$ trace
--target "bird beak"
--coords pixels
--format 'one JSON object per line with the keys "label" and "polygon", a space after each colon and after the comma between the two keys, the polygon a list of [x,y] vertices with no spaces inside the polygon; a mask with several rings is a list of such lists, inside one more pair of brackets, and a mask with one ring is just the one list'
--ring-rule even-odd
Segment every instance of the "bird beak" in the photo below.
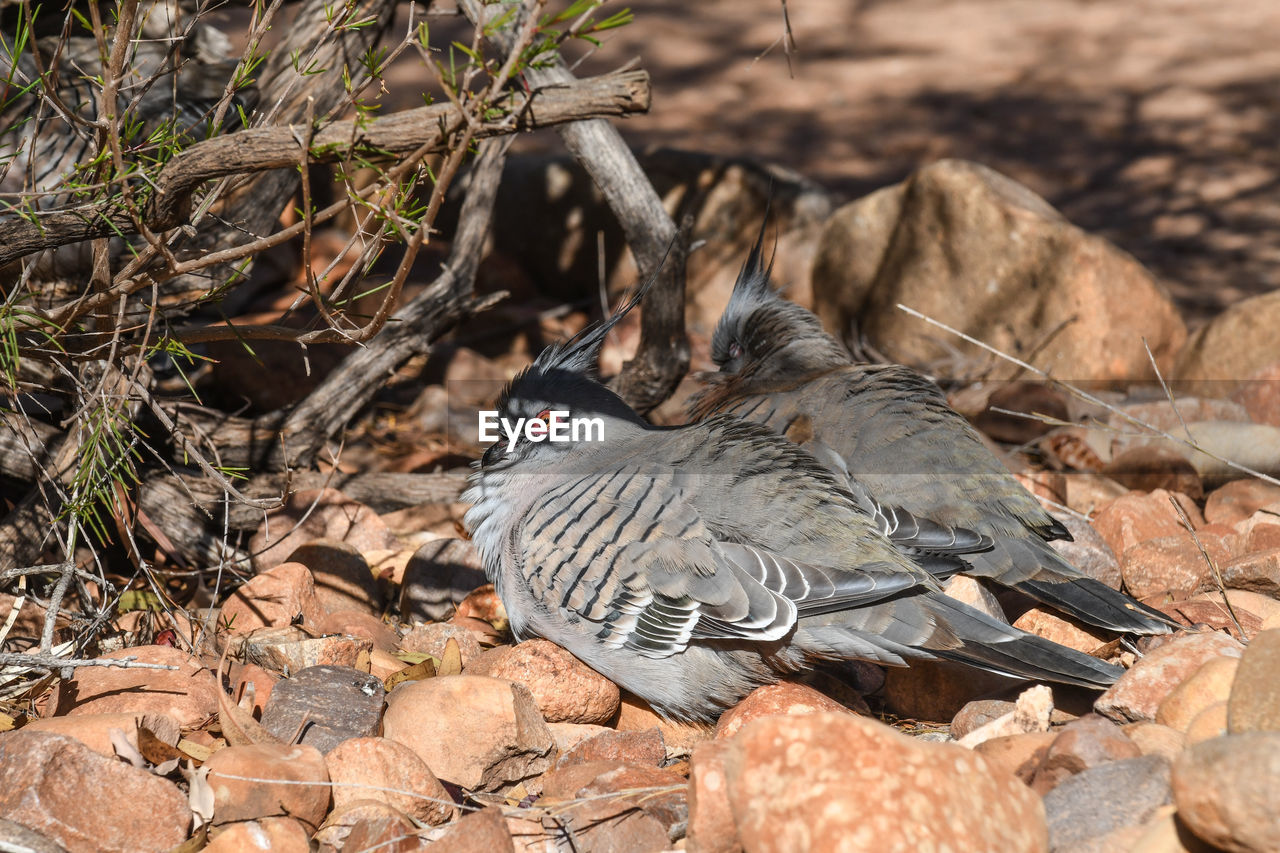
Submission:
{"label": "bird beak", "polygon": [[486,449],[481,459],[481,467],[489,467],[497,464],[506,455],[501,441],[497,441]]}

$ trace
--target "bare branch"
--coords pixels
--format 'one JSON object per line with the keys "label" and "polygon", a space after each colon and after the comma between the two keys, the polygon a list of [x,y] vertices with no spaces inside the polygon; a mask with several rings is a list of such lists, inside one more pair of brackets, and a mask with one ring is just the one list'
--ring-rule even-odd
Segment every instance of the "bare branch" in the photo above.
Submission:
{"label": "bare branch", "polygon": [[[154,232],[181,225],[189,215],[192,194],[203,182],[220,177],[292,167],[298,164],[297,135],[309,131],[302,125],[250,129],[198,143],[173,158],[153,180],[157,187],[142,220]],[[510,92],[503,107],[508,117],[481,124],[474,132],[478,138],[530,130],[601,115],[619,115],[647,111],[649,104],[648,74],[636,71],[590,78],[573,85],[549,85],[528,95]],[[452,103],[407,110],[375,121],[354,120],[335,123],[315,134],[308,161],[313,163],[336,162],[347,158],[384,159],[413,153],[425,146],[430,150],[444,150],[462,123]],[[0,223],[0,265],[40,250],[92,239],[136,232],[131,209],[112,201],[36,214],[31,218]]]}

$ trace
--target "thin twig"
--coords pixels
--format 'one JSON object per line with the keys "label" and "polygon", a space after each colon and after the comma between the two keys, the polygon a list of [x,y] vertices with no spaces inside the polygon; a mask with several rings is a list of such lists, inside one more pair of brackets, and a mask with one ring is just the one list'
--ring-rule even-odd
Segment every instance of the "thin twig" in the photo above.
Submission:
{"label": "thin twig", "polygon": [[1229,616],[1238,633],[1241,642],[1247,643],[1246,635],[1239,621],[1226,592],[1226,587],[1216,563],[1208,553],[1198,536],[1186,512],[1173,495],[1169,495],[1169,499],[1184,526],[1190,534],[1196,546],[1208,565],[1220,593]]}
{"label": "thin twig", "polygon": [[98,658],[93,659],[63,658],[50,654],[0,653],[0,666],[35,669],[56,670],[67,668],[94,667],[107,667],[164,670],[179,670],[178,666],[141,662],[133,657],[116,659]]}
{"label": "thin twig", "polygon": [[1279,486],[1279,479],[1206,450],[1193,442],[1171,434],[1164,430],[1144,422],[1119,408],[1062,380],[1056,379],[1045,371],[1000,350],[976,338],[898,302],[897,307],[904,312],[925,322],[959,337],[963,340],[1029,371],[1082,400],[1101,407],[1134,425],[1181,445],[1197,451],[1233,469]]}

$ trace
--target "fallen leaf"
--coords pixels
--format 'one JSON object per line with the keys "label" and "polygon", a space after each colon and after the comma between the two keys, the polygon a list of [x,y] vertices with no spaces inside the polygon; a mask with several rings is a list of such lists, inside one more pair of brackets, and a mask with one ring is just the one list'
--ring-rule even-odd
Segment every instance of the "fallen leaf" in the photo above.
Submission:
{"label": "fallen leaf", "polygon": [[197,765],[202,764],[212,755],[213,749],[187,739],[183,738],[178,743],[177,748],[185,755],[194,761]]}
{"label": "fallen leaf", "polygon": [[396,671],[384,679],[384,690],[389,693],[395,686],[408,681],[417,681],[435,677],[437,672],[434,662],[430,657],[420,662]]}
{"label": "fallen leaf", "polygon": [[451,637],[447,641],[441,657],[441,661],[437,671],[437,676],[447,676],[460,674],[462,670],[462,661],[460,647],[455,638]]}

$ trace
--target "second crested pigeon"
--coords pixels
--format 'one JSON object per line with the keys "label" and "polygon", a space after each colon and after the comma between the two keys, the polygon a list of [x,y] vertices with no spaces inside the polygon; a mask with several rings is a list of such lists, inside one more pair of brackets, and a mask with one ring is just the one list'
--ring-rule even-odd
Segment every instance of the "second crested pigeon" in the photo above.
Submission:
{"label": "second crested pigeon", "polygon": [[1081,621],[1109,630],[1147,634],[1168,633],[1169,618],[1075,569],[1050,546],[1050,540],[1070,538],[1069,531],[1040,505],[983,443],[975,429],[949,405],[940,389],[920,373],[901,365],[856,364],[814,314],[781,296],[770,284],[771,267],[763,266],[763,226],[712,338],[712,356],[721,371],[701,375],[708,385],[691,400],[690,413],[695,420],[726,412],[768,426],[807,449],[854,492],[944,526],[967,528],[993,540],[993,548],[965,555],[966,572],[1014,588]]}
{"label": "second crested pigeon", "polygon": [[[957,567],[957,556],[991,547],[991,539],[963,529],[950,529],[882,508],[851,492],[805,450],[761,426],[728,416],[678,428],[652,427],[592,375],[606,331],[634,304],[635,299],[606,322],[544,352],[504,390],[497,413],[509,423],[535,424],[489,447],[471,478],[465,522],[508,614],[514,637],[550,639],[670,718],[709,721],[753,689],[824,662],[856,659],[897,666],[916,660],[948,659],[1009,675],[1097,687],[1113,682],[1121,669],[1011,627],[944,595],[937,579]],[[578,435],[563,427],[565,441],[539,440],[569,421],[586,424]]]}

